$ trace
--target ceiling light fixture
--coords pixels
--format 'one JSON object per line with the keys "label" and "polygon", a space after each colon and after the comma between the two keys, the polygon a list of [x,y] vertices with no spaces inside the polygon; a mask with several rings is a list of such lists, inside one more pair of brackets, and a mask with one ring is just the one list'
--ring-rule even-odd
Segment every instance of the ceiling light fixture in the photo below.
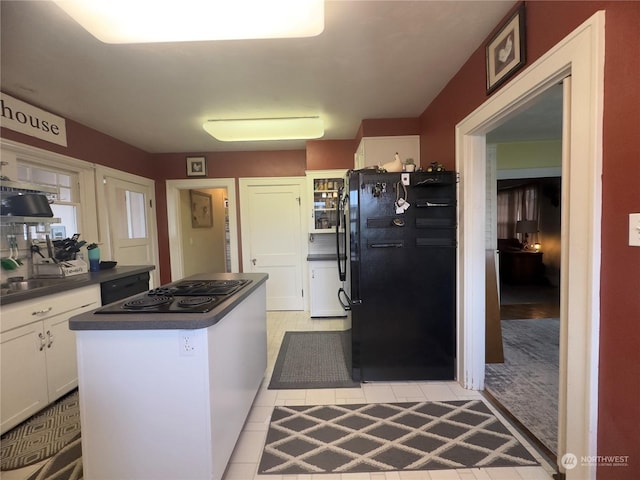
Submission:
{"label": "ceiling light fixture", "polygon": [[105,43],[140,43],[272,38],[306,37],[318,35],[324,30],[324,0],[106,0],[53,0],[57,5],[99,40]]}
{"label": "ceiling light fixture", "polygon": [[322,119],[318,116],[258,118],[248,119],[219,119],[206,121],[203,125],[204,130],[218,140],[227,142],[240,141],[290,140],[295,139],[310,139],[319,138],[324,135],[324,125]]}

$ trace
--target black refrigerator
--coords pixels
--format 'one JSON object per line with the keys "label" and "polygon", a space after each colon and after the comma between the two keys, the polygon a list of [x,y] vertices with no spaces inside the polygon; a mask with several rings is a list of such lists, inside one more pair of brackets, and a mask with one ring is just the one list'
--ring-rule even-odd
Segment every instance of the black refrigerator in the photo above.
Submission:
{"label": "black refrigerator", "polygon": [[456,196],[457,176],[455,172],[381,173],[373,168],[348,172],[339,204],[337,234],[339,273],[344,286],[338,293],[340,301],[351,317],[351,370],[354,381],[454,380],[456,355],[455,340],[456,242]]}

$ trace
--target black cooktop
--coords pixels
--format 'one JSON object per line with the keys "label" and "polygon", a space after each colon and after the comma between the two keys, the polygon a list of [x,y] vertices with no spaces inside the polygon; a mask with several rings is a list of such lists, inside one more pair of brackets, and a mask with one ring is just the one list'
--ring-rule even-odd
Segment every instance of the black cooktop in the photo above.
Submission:
{"label": "black cooktop", "polygon": [[156,288],[135,296],[103,307],[95,311],[96,314],[112,314],[116,313],[123,314],[150,313],[206,313],[231,296],[249,284],[252,280],[187,280]]}

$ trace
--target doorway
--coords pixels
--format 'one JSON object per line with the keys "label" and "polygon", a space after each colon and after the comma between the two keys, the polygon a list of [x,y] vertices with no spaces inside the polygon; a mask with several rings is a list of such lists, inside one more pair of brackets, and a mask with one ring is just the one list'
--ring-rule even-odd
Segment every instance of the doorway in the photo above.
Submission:
{"label": "doorway", "polygon": [[487,250],[497,251],[497,288],[493,289],[487,284],[488,292],[499,292],[499,318],[486,319],[489,325],[497,323],[494,330],[487,329],[487,357],[485,371],[485,396],[527,434],[554,463],[557,451],[558,423],[561,233],[561,190],[563,118],[563,84],[557,84],[538,96],[526,110],[486,134],[487,148],[487,222],[492,222],[487,234]]}
{"label": "doorway", "polygon": [[231,272],[231,266],[229,234],[228,193],[226,188],[216,188],[214,189],[184,189],[179,191],[180,198],[181,236],[182,243],[185,247],[182,252],[183,275],[186,277],[200,273],[213,272]]}
{"label": "doorway", "polygon": [[[219,247],[217,254],[210,256],[218,260],[206,260],[212,265],[205,268],[214,268],[220,271],[239,272],[238,210],[236,199],[236,183],[234,178],[221,179],[206,178],[202,179],[174,180],[166,180],[168,230],[171,260],[171,278],[173,282],[204,269],[198,265],[198,258],[203,255],[209,255],[209,246],[206,237],[224,224],[224,252]],[[215,194],[222,202],[221,207],[218,201],[218,214],[214,215],[211,227],[203,227],[193,226],[190,210],[192,191],[201,192],[212,197],[212,207]],[[197,246],[197,252],[193,252],[193,246]]]}
{"label": "doorway", "polygon": [[[486,133],[528,106],[537,96],[570,75],[570,94],[565,96],[565,125],[569,126],[567,142],[563,142],[563,176],[565,187],[562,193],[562,264],[560,322],[560,372],[558,458],[568,454],[579,456],[597,454],[597,435],[600,257],[602,195],[601,179],[602,163],[602,128],[604,85],[604,13],[599,11],[479,107],[456,126],[456,165],[460,168],[458,254],[458,381],[466,388],[483,390],[485,373],[485,243],[476,241],[486,233]],[[560,461],[559,467],[568,479],[595,479],[597,469],[591,464],[573,464],[566,470]]]}

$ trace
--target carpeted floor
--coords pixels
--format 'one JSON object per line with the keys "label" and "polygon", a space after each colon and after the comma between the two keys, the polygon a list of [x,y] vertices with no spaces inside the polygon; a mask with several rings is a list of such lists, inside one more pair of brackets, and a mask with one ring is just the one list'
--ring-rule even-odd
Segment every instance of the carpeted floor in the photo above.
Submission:
{"label": "carpeted floor", "polygon": [[346,363],[346,358],[349,347],[349,332],[343,331],[313,331],[309,332],[286,332],[282,342],[274,368],[273,374],[268,389],[301,389],[324,388],[358,388],[361,384],[352,380],[351,375]]}
{"label": "carpeted floor", "polygon": [[538,465],[536,461],[518,441],[480,400],[461,400],[457,401],[343,405],[295,406],[275,407],[272,416],[258,473],[283,475],[329,473],[375,472]]}
{"label": "carpeted floor", "polygon": [[559,367],[559,318],[547,319],[505,320],[501,321],[505,363],[486,364],[485,389],[496,399],[526,428],[552,452],[557,452],[558,373]]}
{"label": "carpeted floor", "polygon": [[79,400],[77,388],[1,437],[1,457],[0,470],[5,471],[21,468],[38,463],[54,455],[80,435]]}

